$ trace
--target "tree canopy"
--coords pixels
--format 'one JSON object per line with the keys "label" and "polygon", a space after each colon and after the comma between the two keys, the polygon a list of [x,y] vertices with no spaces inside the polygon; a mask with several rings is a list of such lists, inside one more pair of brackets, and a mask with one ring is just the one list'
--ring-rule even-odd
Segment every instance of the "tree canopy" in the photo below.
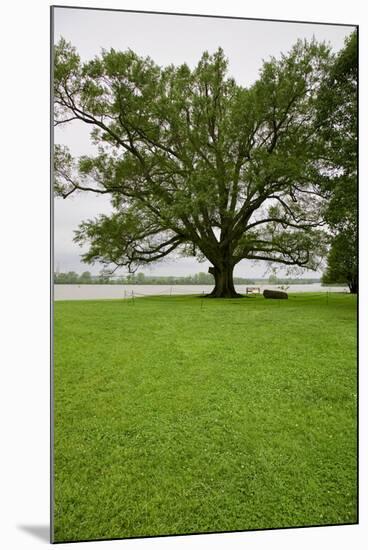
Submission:
{"label": "tree canopy", "polygon": [[358,289],[358,264],[356,240],[356,233],[351,233],[350,229],[346,229],[339,233],[333,238],[331,247],[328,254],[327,260],[327,268],[323,274],[322,281],[327,284],[341,283],[347,285],[351,293],[357,293]]}
{"label": "tree canopy", "polygon": [[100,262],[109,268],[126,267],[130,270],[161,259],[173,252],[210,260],[215,281],[213,296],[234,296],[233,267],[244,258],[315,269],[325,251],[326,236],[323,230],[325,198],[320,186],[320,175],[330,171],[330,159],[326,160],[326,141],[322,129],[327,115],[322,115],[320,89],[330,74],[333,57],[328,47],[315,41],[298,41],[288,54],[273,58],[263,64],[257,81],[249,88],[239,85],[228,73],[228,62],[221,48],[212,55],[205,51],[194,69],[187,65],[160,67],[152,59],[140,57],[132,51],[104,51],[90,61],[82,62],[74,47],[61,38],[55,48],[54,75],[55,125],[68,124],[75,120],[82,121],[91,127],[91,139],[98,147],[98,154],[74,159],[65,147],[57,146],[55,152],[55,190],[62,198],[79,191],[111,195],[113,213],[83,222],[76,233],[77,242],[89,244],[89,250],[83,257],[86,262]]}
{"label": "tree canopy", "polygon": [[327,162],[330,164],[330,170],[324,175],[321,186],[328,200],[326,204],[325,217],[332,233],[331,248],[328,258],[327,269],[323,279],[327,282],[343,282],[347,284],[352,292],[357,292],[358,284],[358,219],[357,150],[357,106],[358,60],[357,33],[356,31],[347,38],[345,46],[339,53],[331,67],[329,76],[321,90],[319,101],[320,117],[325,121],[321,129],[325,144]]}

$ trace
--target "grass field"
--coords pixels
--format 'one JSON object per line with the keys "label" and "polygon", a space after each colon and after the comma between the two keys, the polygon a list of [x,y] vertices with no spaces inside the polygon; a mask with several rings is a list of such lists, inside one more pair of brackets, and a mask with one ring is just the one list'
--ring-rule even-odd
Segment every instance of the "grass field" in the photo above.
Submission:
{"label": "grass field", "polygon": [[130,300],[55,302],[55,541],[61,541],[313,525],[356,523],[356,299],[351,295],[297,294],[284,301],[265,300],[261,297],[235,300],[202,300],[197,297],[161,297]]}

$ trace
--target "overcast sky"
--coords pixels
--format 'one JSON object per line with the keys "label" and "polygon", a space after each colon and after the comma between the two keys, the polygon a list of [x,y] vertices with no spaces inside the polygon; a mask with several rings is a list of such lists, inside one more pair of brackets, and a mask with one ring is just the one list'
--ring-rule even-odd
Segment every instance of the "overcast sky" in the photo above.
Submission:
{"label": "overcast sky", "polygon": [[[256,81],[262,61],[289,51],[298,38],[316,39],[330,44],[333,50],[339,50],[344,44],[344,38],[353,31],[353,27],[345,26],[308,24],[152,14],[132,13],[77,9],[54,8],[54,31],[55,43],[62,36],[74,45],[83,60],[87,60],[100,53],[102,48],[121,50],[131,49],[143,57],[148,55],[161,66],[186,62],[192,67],[196,65],[204,50],[212,52],[221,46],[229,60],[229,73],[240,84],[247,86]],[[108,197],[82,193],[65,199],[55,199],[54,226],[55,268],[61,271],[90,271],[96,274],[100,272],[101,266],[88,266],[80,261],[81,248],[73,242],[74,231],[81,221],[111,211]],[[55,142],[69,146],[74,156],[94,153],[89,138],[90,127],[80,122],[74,121],[70,124],[55,129]],[[189,258],[171,258],[145,269],[145,273],[161,275],[185,275],[208,270],[209,263],[201,263]],[[235,275],[247,277],[264,276],[267,265],[244,260],[235,267]],[[319,276],[314,272],[307,272],[302,276]]]}

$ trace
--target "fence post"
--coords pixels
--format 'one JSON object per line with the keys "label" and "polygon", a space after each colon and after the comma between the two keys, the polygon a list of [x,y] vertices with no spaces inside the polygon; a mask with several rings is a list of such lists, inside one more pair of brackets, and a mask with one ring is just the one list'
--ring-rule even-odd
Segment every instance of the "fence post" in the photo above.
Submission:
{"label": "fence post", "polygon": [[135,305],[134,292],[133,290],[131,291],[132,295],[132,299],[133,305]]}

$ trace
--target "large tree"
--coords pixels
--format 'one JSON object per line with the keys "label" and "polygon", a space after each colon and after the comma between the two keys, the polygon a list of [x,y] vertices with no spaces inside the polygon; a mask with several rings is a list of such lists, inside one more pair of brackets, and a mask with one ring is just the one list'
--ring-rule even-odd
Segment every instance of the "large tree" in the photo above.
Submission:
{"label": "large tree", "polygon": [[341,232],[333,238],[327,259],[327,267],[322,277],[322,281],[327,284],[339,284],[347,285],[351,293],[356,294],[358,291],[358,271],[357,267],[358,263],[355,231],[351,233],[347,227]]}
{"label": "large tree", "polygon": [[114,212],[82,223],[76,235],[76,241],[89,243],[89,250],[83,257],[86,262],[100,262],[110,268],[126,267],[130,270],[161,259],[174,252],[210,260],[215,281],[212,297],[236,297],[233,281],[233,267],[244,258],[315,269],[324,248],[324,234],[321,227],[323,202],[317,178],[325,162],[324,141],[321,137],[317,105],[320,86],[328,74],[332,58],[329,49],[322,43],[299,41],[288,54],[264,63],[257,81],[248,88],[238,85],[228,74],[228,63],[221,49],[212,55],[205,52],[195,68],[191,69],[186,64],[161,68],[149,58],[141,58],[132,51],[104,51],[91,61],[82,63],[75,49],[62,39],[55,48],[54,79],[55,125],[69,124],[76,120],[91,126],[91,139],[98,147],[97,155],[73,159],[66,147],[58,146],[55,152],[55,191],[64,198],[79,190],[110,195]]}
{"label": "large tree", "polygon": [[321,188],[327,199],[325,213],[325,219],[331,231],[331,249],[327,259],[327,269],[323,279],[327,282],[342,282],[348,285],[352,293],[356,293],[358,289],[358,202],[357,167],[357,98],[358,76],[358,55],[357,32],[355,31],[346,39],[344,48],[340,51],[330,69],[329,75],[321,89],[319,97],[319,117],[323,123],[321,127],[321,134],[325,142],[326,165],[330,168],[324,172],[321,181]]}

